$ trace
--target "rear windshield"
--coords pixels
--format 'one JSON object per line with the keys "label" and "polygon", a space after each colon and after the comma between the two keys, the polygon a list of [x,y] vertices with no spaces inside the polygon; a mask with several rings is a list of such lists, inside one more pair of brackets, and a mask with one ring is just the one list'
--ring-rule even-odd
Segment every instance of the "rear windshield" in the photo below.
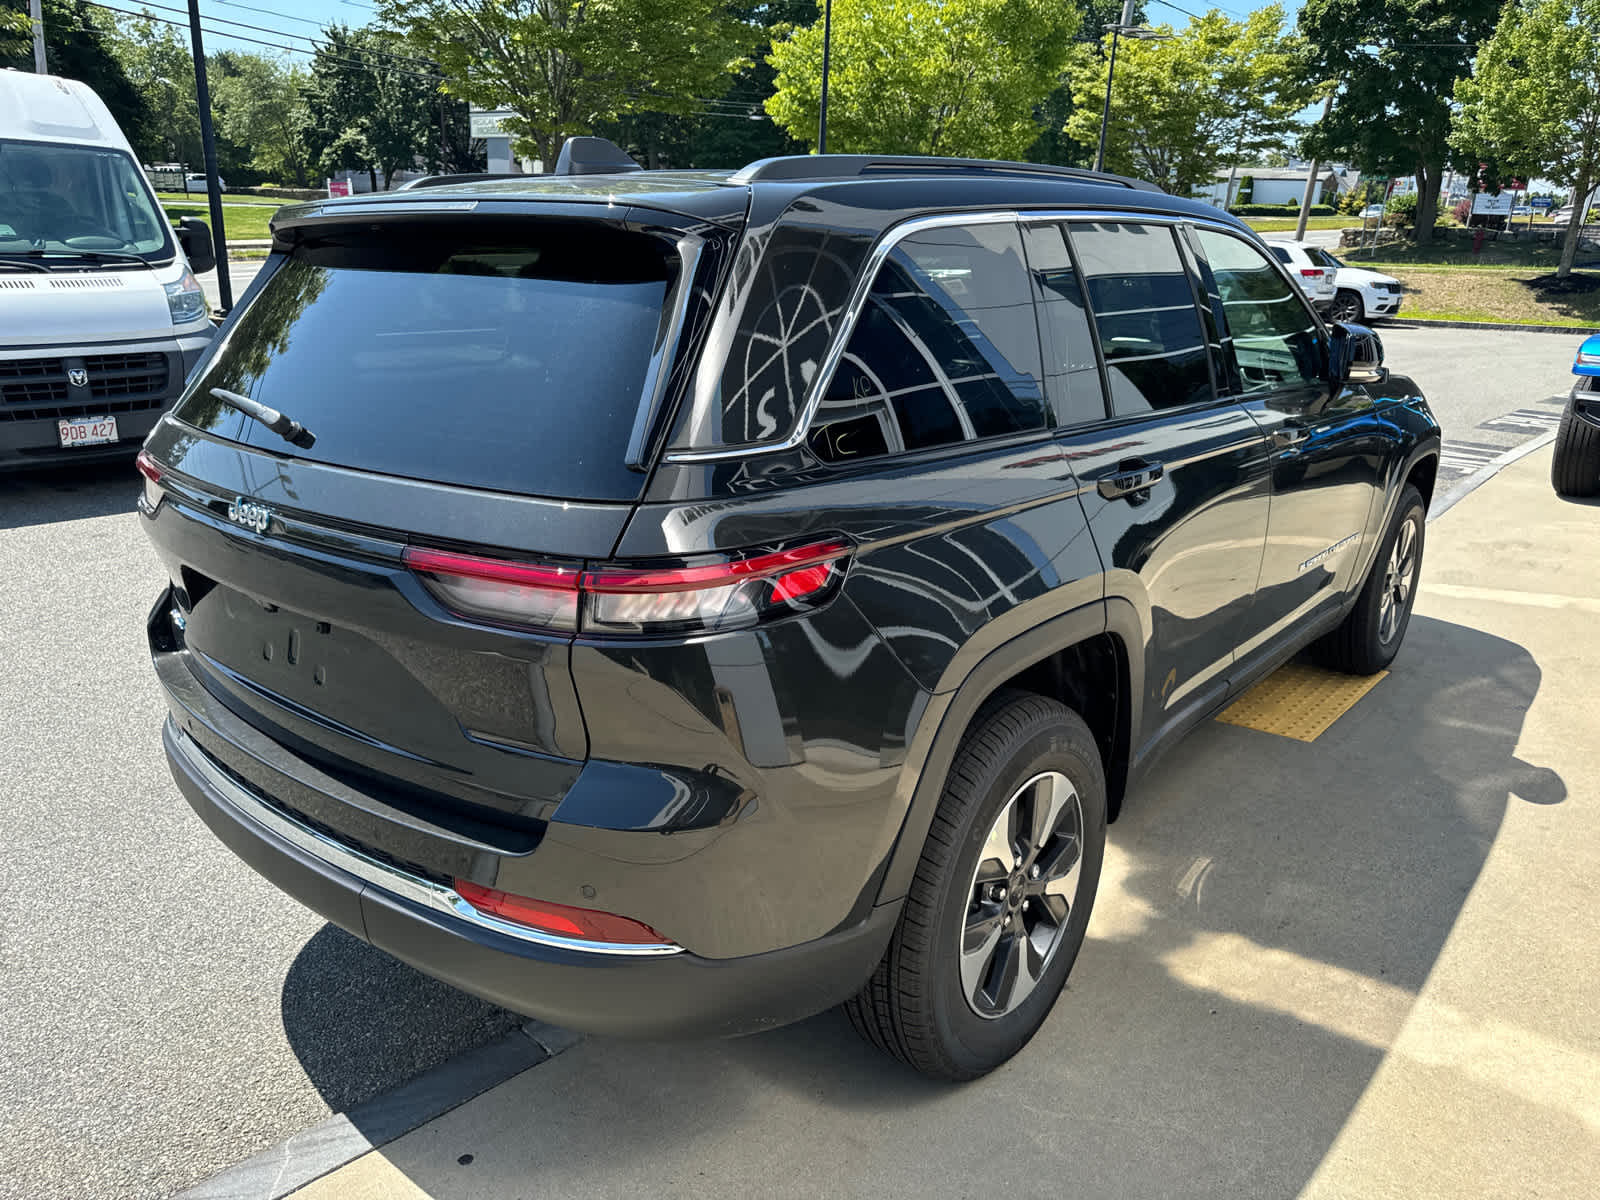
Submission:
{"label": "rear windshield", "polygon": [[[497,228],[482,221],[457,228],[386,226],[379,231],[329,236],[295,249],[237,320],[224,345],[178,406],[177,416],[201,429],[272,452],[357,469],[452,484],[571,499],[635,499],[645,478],[623,463],[678,260],[668,242],[603,226],[541,221]],[[296,447],[212,396],[213,387],[243,394],[300,421],[316,438],[311,448]]]}

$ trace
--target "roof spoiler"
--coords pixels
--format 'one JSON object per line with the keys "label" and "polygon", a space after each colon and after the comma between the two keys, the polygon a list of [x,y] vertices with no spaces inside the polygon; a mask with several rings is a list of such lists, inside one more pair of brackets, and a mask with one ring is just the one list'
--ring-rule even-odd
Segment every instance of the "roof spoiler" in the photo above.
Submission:
{"label": "roof spoiler", "polygon": [[563,144],[553,174],[559,176],[570,176],[635,172],[643,170],[627,153],[608,139],[590,136],[569,137]]}

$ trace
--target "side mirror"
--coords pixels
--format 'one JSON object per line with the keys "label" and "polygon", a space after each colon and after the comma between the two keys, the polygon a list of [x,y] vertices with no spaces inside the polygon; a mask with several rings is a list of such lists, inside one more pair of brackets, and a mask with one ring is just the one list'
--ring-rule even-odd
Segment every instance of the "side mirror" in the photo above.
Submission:
{"label": "side mirror", "polygon": [[206,223],[195,217],[180,218],[177,229],[177,237],[193,271],[198,274],[213,270],[216,264],[215,251],[211,232]]}
{"label": "side mirror", "polygon": [[1348,381],[1363,382],[1380,382],[1388,375],[1383,365],[1384,353],[1381,339],[1376,332],[1365,326],[1348,323],[1337,323],[1330,328],[1328,381],[1337,387]]}

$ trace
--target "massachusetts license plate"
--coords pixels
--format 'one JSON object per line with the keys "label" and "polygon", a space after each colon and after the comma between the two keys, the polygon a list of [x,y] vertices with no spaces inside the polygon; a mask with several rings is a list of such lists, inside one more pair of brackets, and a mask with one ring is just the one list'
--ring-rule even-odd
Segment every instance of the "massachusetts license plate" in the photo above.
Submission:
{"label": "massachusetts license plate", "polygon": [[115,417],[110,416],[94,418],[85,418],[72,420],[62,419],[57,422],[61,447],[72,447],[89,446],[117,442],[119,438]]}

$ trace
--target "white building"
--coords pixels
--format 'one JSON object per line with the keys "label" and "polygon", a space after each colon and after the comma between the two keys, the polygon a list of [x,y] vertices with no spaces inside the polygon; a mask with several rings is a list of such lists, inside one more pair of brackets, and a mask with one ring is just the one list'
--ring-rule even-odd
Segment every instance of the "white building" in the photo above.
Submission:
{"label": "white building", "polygon": [[[1194,197],[1219,207],[1231,207],[1240,203],[1275,205],[1299,204],[1303,198],[1309,164],[1277,168],[1277,167],[1243,166],[1221,170],[1215,173],[1215,182],[1194,192]],[[1353,185],[1359,174],[1328,164],[1318,169],[1318,194],[1313,198],[1314,203],[1330,202],[1333,197]],[[1247,202],[1239,198],[1239,191],[1246,177],[1253,179],[1253,193]]]}

